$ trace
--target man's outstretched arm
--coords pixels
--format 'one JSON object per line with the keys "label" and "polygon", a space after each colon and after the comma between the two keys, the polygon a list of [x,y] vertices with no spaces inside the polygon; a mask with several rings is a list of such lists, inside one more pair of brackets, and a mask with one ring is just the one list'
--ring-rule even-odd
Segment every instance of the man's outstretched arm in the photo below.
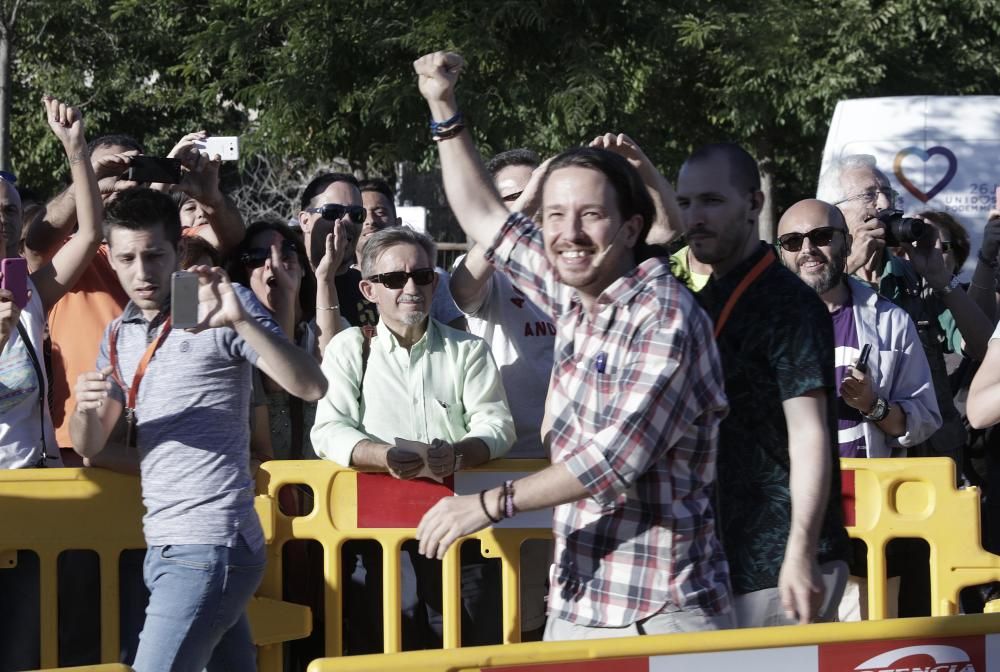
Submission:
{"label": "man's outstretched arm", "polygon": [[[468,131],[464,129],[455,136],[437,142],[438,146],[444,187],[451,208],[468,237],[484,249],[489,249],[509,213],[487,173]],[[432,119],[437,122],[446,122],[460,112],[455,98],[454,87],[464,62],[459,55],[448,52],[437,52],[423,57],[414,62],[414,68],[419,78],[419,90],[428,103]]]}

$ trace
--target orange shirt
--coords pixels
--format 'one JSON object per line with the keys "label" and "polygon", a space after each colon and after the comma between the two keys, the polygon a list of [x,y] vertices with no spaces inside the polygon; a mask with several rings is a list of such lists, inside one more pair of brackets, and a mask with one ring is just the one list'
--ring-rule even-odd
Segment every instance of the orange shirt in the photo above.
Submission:
{"label": "orange shirt", "polygon": [[76,285],[51,308],[48,317],[52,348],[52,419],[56,429],[56,438],[60,447],[72,447],[69,431],[69,419],[75,407],[75,385],[80,374],[94,370],[101,341],[107,325],[121,314],[128,298],[109,262],[109,248],[103,243],[97,253]]}

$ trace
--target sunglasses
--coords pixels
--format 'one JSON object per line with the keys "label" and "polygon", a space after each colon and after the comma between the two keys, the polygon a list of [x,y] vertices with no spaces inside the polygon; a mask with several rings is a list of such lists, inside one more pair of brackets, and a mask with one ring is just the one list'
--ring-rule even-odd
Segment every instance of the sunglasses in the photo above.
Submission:
{"label": "sunglasses", "polygon": [[367,213],[365,208],[361,206],[349,206],[337,204],[327,204],[319,207],[307,208],[305,212],[318,214],[324,219],[331,221],[342,219],[345,215],[350,218],[353,222],[359,224],[365,221]]}
{"label": "sunglasses", "polygon": [[779,246],[785,250],[791,252],[797,252],[801,250],[803,242],[807,237],[814,245],[822,247],[829,245],[836,233],[846,233],[841,229],[827,226],[816,228],[804,233],[790,233],[782,235],[778,239]]}
{"label": "sunglasses", "polygon": [[372,275],[367,278],[368,281],[382,284],[388,288],[393,290],[402,288],[406,285],[409,278],[412,278],[417,285],[424,286],[432,283],[435,276],[435,272],[433,268],[421,268],[410,272],[404,271],[396,271]]}
{"label": "sunglasses", "polygon": [[[254,269],[262,267],[271,256],[271,248],[256,247],[247,249],[241,256],[240,260],[243,265],[250,269]],[[281,257],[282,261],[287,261],[297,254],[298,248],[295,242],[287,239],[282,241],[281,246]]]}

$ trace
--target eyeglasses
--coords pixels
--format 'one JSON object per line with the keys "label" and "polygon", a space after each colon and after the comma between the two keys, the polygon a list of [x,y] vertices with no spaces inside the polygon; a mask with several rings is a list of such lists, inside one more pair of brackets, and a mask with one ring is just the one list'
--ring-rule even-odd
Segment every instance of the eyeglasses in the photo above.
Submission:
{"label": "eyeglasses", "polygon": [[367,213],[365,208],[361,206],[349,206],[338,204],[327,204],[319,207],[307,208],[305,211],[309,213],[319,214],[322,218],[331,221],[341,219],[346,215],[355,223],[361,224],[365,221]]}
{"label": "eyeglasses", "polygon": [[[256,269],[262,267],[271,256],[271,248],[256,247],[247,249],[241,256],[240,260],[243,265],[250,269]],[[285,239],[281,244],[281,257],[282,261],[287,261],[297,254],[298,247],[294,241]]]}
{"label": "eyeglasses", "polygon": [[17,180],[16,176],[12,173],[7,171],[0,171],[0,180],[13,184],[16,184]]}
{"label": "eyeglasses", "polygon": [[435,276],[435,272],[433,268],[421,268],[410,272],[404,271],[396,271],[372,275],[367,278],[368,281],[382,284],[388,288],[393,290],[403,288],[407,283],[409,278],[412,278],[417,285],[424,286],[432,283]]}
{"label": "eyeglasses", "polygon": [[887,188],[883,189],[871,189],[843,199],[833,203],[834,206],[854,200],[862,200],[865,204],[872,205],[878,200],[879,193],[883,195],[888,199],[890,205],[895,203],[899,195],[897,191]]}
{"label": "eyeglasses", "polygon": [[790,233],[782,235],[778,239],[779,246],[785,250],[791,252],[797,252],[801,250],[804,239],[808,238],[814,246],[826,246],[830,244],[833,238],[835,233],[847,233],[842,229],[827,226],[816,228],[804,233]]}

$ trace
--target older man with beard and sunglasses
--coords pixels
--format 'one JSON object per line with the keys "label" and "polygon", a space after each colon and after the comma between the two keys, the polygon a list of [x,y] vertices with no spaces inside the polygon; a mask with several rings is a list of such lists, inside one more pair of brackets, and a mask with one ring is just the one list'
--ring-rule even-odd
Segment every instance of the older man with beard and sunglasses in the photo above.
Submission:
{"label": "older man with beard and sunglasses", "polygon": [[[830,312],[834,329],[836,377],[839,382],[838,439],[840,457],[888,457],[905,455],[908,448],[925,440],[942,425],[930,369],[914,323],[905,311],[872,290],[869,286],[847,274],[847,263],[853,242],[844,217],[839,208],[819,200],[802,200],[788,209],[778,224],[778,245],[782,261],[819,295]],[[858,620],[866,617],[861,606],[865,589],[866,561],[862,554],[851,559],[851,578],[840,605],[839,620]],[[889,551],[890,575],[908,574],[905,555]],[[890,589],[898,589],[900,583],[891,581]],[[869,345],[867,358],[861,353]]]}
{"label": "older man with beard and sunglasses", "polygon": [[[374,334],[356,327],[337,334],[326,349],[322,367],[332,386],[320,402],[311,435],[316,454],[345,466],[387,472],[394,478],[407,480],[425,476],[440,479],[505,455],[514,441],[514,426],[498,369],[484,340],[431,319],[432,299],[438,279],[434,269],[436,246],[428,236],[404,227],[392,227],[373,233],[362,251],[360,288],[365,297],[379,308],[379,320]],[[441,562],[418,555],[415,542],[404,543],[402,575],[403,650],[442,646]],[[355,544],[344,549],[350,560],[345,565],[345,613],[348,617],[345,647],[347,653],[381,652],[380,578],[381,560],[372,549]],[[487,563],[471,543],[462,551],[462,646],[497,643],[500,639],[498,592],[487,588],[500,584],[497,565]]]}

